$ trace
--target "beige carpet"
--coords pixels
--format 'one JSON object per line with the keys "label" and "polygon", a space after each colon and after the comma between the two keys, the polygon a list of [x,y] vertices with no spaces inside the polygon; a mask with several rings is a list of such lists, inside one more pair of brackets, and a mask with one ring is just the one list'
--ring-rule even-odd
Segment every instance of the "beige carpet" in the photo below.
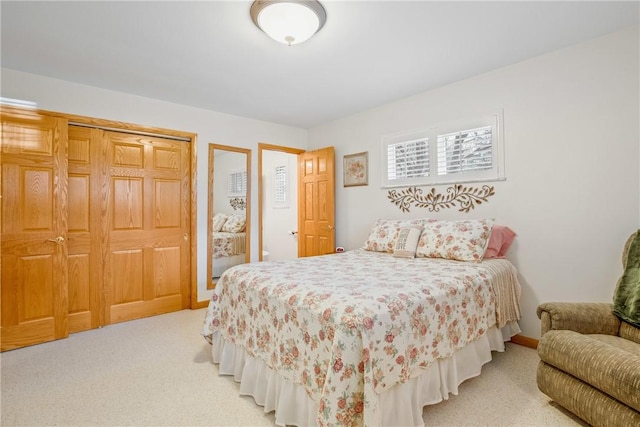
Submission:
{"label": "beige carpet", "polygon": [[[248,397],[238,397],[238,385],[229,377],[220,377],[210,359],[210,347],[199,334],[205,310],[185,311],[133,321],[72,335],[67,339],[6,352],[0,355],[1,379],[1,426],[8,426],[226,426],[274,426],[273,414],[267,414]],[[494,361],[484,366],[482,376],[467,381],[461,386],[460,395],[423,410],[426,426],[583,426],[581,422],[549,401],[535,386],[535,371],[538,358],[534,350],[508,343],[507,352],[494,354]]]}

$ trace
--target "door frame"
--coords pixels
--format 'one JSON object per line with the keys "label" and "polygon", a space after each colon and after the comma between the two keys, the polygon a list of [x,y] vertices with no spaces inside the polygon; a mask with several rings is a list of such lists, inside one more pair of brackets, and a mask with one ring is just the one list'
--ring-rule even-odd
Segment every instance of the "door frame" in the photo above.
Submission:
{"label": "door frame", "polygon": [[197,205],[196,185],[197,181],[196,169],[197,161],[197,134],[187,132],[110,120],[43,110],[38,111],[42,113],[63,118],[68,120],[68,125],[74,125],[99,128],[103,130],[145,135],[171,137],[182,140],[189,145],[191,155],[189,160],[190,192],[190,219],[190,290],[189,295],[183,295],[182,304],[183,309],[189,308],[193,309],[206,307],[207,301],[198,304],[197,285],[197,225],[196,221]]}
{"label": "door frame", "polygon": [[[308,150],[297,148],[289,147],[263,143],[258,143],[258,249],[259,261],[263,261],[263,197],[264,193],[262,175],[263,150],[288,153],[289,154],[299,155],[306,152]],[[297,195],[296,196],[296,204],[299,203]],[[298,173],[298,169],[296,166],[296,174]]]}

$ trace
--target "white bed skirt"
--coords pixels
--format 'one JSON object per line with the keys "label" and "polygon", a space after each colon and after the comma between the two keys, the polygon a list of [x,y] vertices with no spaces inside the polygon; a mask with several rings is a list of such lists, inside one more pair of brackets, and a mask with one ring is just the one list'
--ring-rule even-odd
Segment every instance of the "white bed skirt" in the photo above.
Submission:
{"label": "white bed skirt", "polygon": [[218,278],[228,269],[236,265],[246,263],[246,256],[244,252],[240,254],[234,255],[226,257],[216,258],[213,261],[213,277]]}
{"label": "white bed skirt", "polygon": [[[458,387],[464,380],[480,375],[482,366],[491,360],[491,351],[505,351],[504,342],[521,331],[517,322],[511,322],[501,329],[493,327],[482,337],[458,351],[448,358],[440,359],[420,375],[404,383],[395,386],[377,396],[378,401],[372,403],[380,408],[381,419],[376,424],[380,426],[424,426],[422,415],[424,406],[438,403],[448,398],[449,394],[458,395]],[[235,381],[240,382],[240,394],[252,396],[258,405],[263,406],[265,412],[275,411],[277,425],[315,426],[318,406],[307,394],[303,387],[292,383],[281,377],[261,360],[248,356],[242,347],[238,347],[221,339],[216,331],[213,335],[212,355],[214,363],[219,364],[219,375],[233,375]]]}

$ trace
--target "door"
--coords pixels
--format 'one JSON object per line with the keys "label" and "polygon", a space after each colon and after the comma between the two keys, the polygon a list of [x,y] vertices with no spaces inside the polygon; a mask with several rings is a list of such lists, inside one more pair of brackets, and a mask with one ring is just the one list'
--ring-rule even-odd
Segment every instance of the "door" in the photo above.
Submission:
{"label": "door", "polygon": [[299,167],[298,176],[298,256],[302,257],[329,254],[335,252],[335,222],[334,199],[335,186],[334,167],[334,147],[329,147],[303,153],[298,156],[298,163]]}
{"label": "door", "polygon": [[45,116],[34,112],[2,108],[1,186],[2,201],[1,216],[2,229],[1,258],[1,304],[0,347],[2,351],[61,338],[68,336],[67,246],[67,119]]}
{"label": "door", "polygon": [[106,215],[104,227],[106,234],[105,276],[107,309],[105,315],[107,323],[112,323],[179,310],[189,306],[190,274],[190,216],[189,143],[156,137],[113,132],[105,132],[103,149],[107,156],[106,175],[108,184],[103,195]]}
{"label": "door", "polygon": [[69,208],[68,221],[68,270],[69,332],[72,333],[99,327],[105,324],[103,312],[100,308],[103,295],[103,285],[101,255],[102,230],[101,225],[102,210],[100,203],[104,185],[101,174],[101,146],[103,133],[100,129],[69,126],[68,133],[68,204]]}

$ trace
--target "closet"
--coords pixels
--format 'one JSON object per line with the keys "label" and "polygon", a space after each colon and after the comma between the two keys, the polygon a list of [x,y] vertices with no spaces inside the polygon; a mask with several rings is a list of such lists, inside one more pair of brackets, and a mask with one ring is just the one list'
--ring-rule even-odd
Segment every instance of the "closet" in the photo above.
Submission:
{"label": "closet", "polygon": [[193,244],[192,240],[193,184],[191,144],[196,136],[187,133],[180,140],[140,131],[129,125],[114,123],[107,127],[99,120],[2,107],[2,138],[1,159],[2,207],[0,211],[2,227],[0,346],[2,351],[65,337],[72,333],[132,319],[188,308],[191,301]]}

